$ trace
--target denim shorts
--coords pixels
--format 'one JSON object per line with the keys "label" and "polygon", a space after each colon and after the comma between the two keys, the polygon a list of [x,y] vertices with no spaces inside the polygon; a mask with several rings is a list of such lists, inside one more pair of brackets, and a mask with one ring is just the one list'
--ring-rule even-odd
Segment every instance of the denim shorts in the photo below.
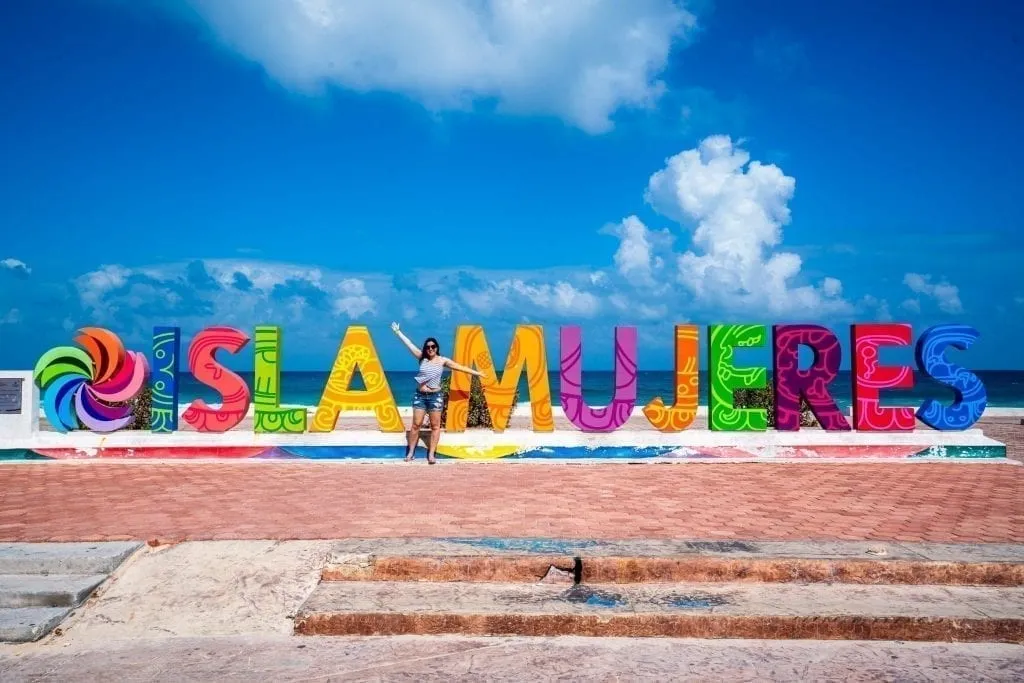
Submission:
{"label": "denim shorts", "polygon": [[443,395],[441,392],[433,393],[428,393],[416,391],[412,403],[413,408],[423,410],[427,412],[441,412],[443,409]]}

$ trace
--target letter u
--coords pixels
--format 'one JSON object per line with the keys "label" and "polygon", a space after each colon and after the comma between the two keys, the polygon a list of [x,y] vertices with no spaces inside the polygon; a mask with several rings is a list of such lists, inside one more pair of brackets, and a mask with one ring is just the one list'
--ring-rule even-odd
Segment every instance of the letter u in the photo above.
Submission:
{"label": "letter u", "polygon": [[615,348],[614,393],[610,405],[594,409],[584,402],[582,387],[582,333],[578,326],[562,326],[560,330],[560,402],[567,419],[580,430],[586,432],[612,432],[627,422],[636,403],[637,389],[637,335],[635,327],[615,327]]}

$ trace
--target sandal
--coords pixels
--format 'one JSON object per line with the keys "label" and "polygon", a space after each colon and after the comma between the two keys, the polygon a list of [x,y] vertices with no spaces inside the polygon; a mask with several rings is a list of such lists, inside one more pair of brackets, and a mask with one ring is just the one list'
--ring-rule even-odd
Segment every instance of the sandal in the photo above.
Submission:
{"label": "sandal", "polygon": [[415,459],[415,454],[408,454],[404,459],[405,462],[411,462]]}
{"label": "sandal", "polygon": [[436,458],[428,458],[428,459],[427,463],[431,465],[436,464]]}

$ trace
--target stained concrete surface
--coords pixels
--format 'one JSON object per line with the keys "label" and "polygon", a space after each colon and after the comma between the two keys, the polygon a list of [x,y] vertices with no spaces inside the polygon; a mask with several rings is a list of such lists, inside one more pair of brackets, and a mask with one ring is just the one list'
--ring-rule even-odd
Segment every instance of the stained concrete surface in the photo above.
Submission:
{"label": "stained concrete surface", "polygon": [[291,633],[293,626],[291,617],[317,584],[321,568],[330,550],[330,542],[210,541],[149,548],[133,557],[99,592],[62,625],[64,643],[103,643],[125,638]]}
{"label": "stained concrete surface", "polygon": [[710,680],[757,681],[832,680],[853,681],[893,680],[908,681],[965,680],[977,681],[1018,681],[1024,679],[1024,647],[1010,645],[922,643],[643,639],[627,638],[482,638],[405,636],[382,638],[296,638],[264,635],[227,637],[143,639],[92,644],[87,647],[55,647],[12,653],[0,648],[0,679],[7,681],[269,681],[521,681]]}

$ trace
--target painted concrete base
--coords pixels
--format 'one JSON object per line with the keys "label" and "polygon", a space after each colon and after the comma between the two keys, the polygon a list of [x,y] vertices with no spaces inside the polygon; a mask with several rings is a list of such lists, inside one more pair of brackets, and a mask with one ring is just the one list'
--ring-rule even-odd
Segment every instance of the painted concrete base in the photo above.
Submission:
{"label": "painted concrete base", "polygon": [[[842,433],[810,429],[793,432],[718,432],[707,430],[690,430],[674,434],[646,431],[621,431],[605,434],[560,431],[540,434],[529,430],[511,430],[501,433],[481,429],[443,435],[437,452],[443,457],[470,460],[518,459],[523,460],[775,460],[824,459],[909,459],[938,458],[989,459],[1006,457],[1006,446],[976,430],[949,432],[920,430],[904,433]],[[5,440],[0,459],[42,459],[117,458],[170,459],[225,458],[260,459],[401,460],[405,456],[404,435],[363,429],[314,434],[257,434],[250,432],[205,433],[183,432],[164,434],[123,431],[105,435],[89,432],[60,433],[41,430],[26,438]]]}

